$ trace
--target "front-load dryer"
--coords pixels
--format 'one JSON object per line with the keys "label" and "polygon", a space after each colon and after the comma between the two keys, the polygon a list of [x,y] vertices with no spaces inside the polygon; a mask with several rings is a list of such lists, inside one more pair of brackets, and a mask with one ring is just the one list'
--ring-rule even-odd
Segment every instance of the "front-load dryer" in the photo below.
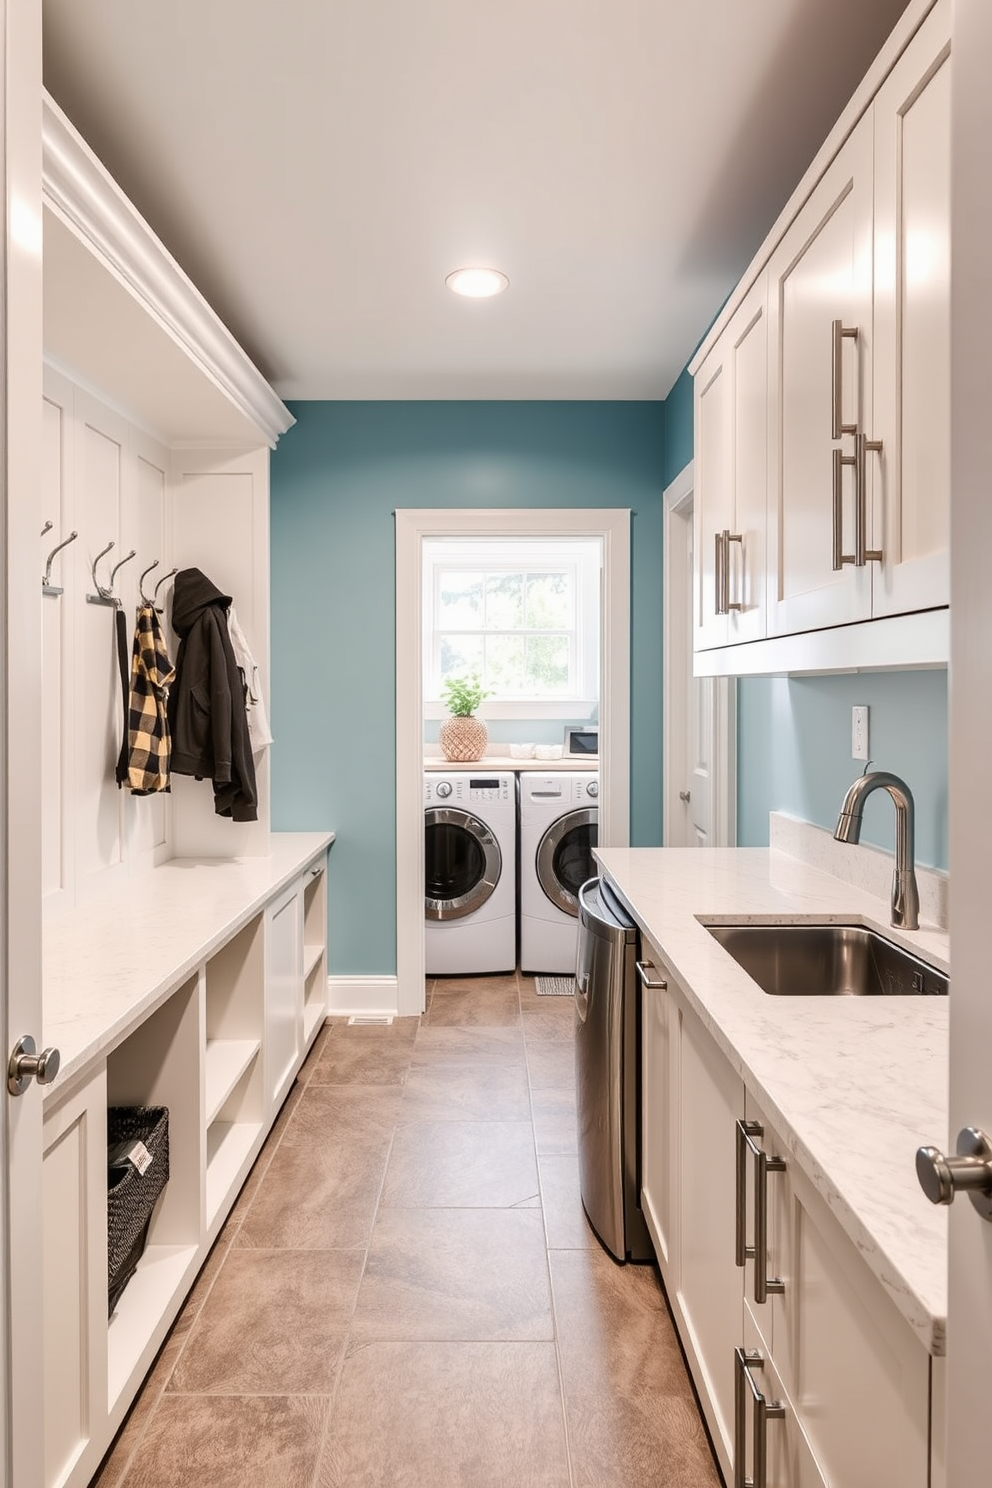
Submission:
{"label": "front-load dryer", "polygon": [[520,865],[519,924],[521,969],[530,973],[574,974],[576,962],[579,887],[598,872],[591,850],[597,845],[599,776],[596,772],[558,772],[545,774],[522,772],[520,778]]}
{"label": "front-load dryer", "polygon": [[425,970],[428,975],[491,974],[514,971],[516,962],[516,795],[514,774],[479,771],[424,774],[425,826]]}

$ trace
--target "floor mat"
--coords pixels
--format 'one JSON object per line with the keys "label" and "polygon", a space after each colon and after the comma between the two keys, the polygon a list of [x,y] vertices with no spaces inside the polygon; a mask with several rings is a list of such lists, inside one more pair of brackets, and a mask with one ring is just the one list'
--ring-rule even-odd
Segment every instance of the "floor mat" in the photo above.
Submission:
{"label": "floor mat", "polygon": [[539,976],[535,978],[536,986],[536,993],[540,996],[574,996],[575,988],[575,982],[573,977],[561,976]]}

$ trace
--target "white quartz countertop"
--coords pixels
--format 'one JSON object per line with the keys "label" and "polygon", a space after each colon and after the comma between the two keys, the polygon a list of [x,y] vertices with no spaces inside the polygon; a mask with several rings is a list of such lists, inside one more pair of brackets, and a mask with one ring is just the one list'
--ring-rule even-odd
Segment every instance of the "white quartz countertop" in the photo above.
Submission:
{"label": "white quartz countertop", "polygon": [[537,771],[546,772],[565,771],[578,772],[599,770],[599,757],[583,756],[568,756],[555,759],[515,758],[493,755],[488,755],[477,761],[449,761],[440,757],[424,757],[424,770],[444,772],[490,770],[507,771]]}
{"label": "white quartz countertop", "polygon": [[629,906],[641,930],[657,948],[682,992],[756,1098],[788,1148],[931,1354],[945,1353],[947,1297],[947,1210],[931,1205],[916,1182],[915,1150],[926,1143],[943,1147],[948,1138],[948,997],[774,997],[765,994],[707,931],[703,921],[805,920],[867,924],[945,971],[949,966],[949,936],[933,927],[902,933],[889,927],[888,902],[772,849],[608,849],[595,854]]}
{"label": "white quartz countertop", "polygon": [[322,861],[334,833],[275,833],[270,836],[270,853],[267,857],[226,859],[176,858],[45,925],[43,940],[43,1042],[60,1048],[60,1075],[45,1090],[46,1098],[59,1098],[68,1085],[98,1057],[105,1055],[173,992],[222,944],[231,938],[261,907],[316,859]]}

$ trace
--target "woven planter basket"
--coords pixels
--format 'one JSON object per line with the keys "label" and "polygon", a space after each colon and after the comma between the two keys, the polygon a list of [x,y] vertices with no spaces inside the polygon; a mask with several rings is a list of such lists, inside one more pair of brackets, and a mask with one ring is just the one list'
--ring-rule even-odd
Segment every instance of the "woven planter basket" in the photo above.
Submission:
{"label": "woven planter basket", "polygon": [[488,741],[488,732],[485,723],[473,716],[451,716],[443,721],[439,730],[439,744],[446,761],[475,761],[482,758]]}

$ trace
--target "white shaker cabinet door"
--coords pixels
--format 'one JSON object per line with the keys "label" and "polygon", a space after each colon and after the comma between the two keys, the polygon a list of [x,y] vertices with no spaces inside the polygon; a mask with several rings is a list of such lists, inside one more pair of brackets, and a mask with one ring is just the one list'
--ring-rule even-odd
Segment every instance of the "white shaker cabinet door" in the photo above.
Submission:
{"label": "white shaker cabinet door", "polygon": [[766,497],[767,467],[767,276],[762,274],[734,315],[696,377],[696,449],[694,507],[694,645],[696,649],[762,638],[765,630]]}
{"label": "white shaker cabinet door", "polygon": [[874,467],[876,523],[883,558],[873,576],[873,615],[890,615],[949,604],[950,444],[950,126],[951,114],[950,0],[940,0],[901,57],[875,100],[875,264],[874,435],[883,445]]}
{"label": "white shaker cabinet door", "polygon": [[[769,448],[769,553],[768,634],[789,634],[870,618],[872,563],[856,566],[857,476],[855,428],[871,431],[873,152],[871,112],[862,118],[798,214],[769,262],[770,429]],[[834,322],[840,325],[839,358],[835,358]],[[834,476],[839,476],[840,508],[835,511]],[[834,450],[851,462],[835,470]],[[865,547],[874,545],[869,521]],[[865,460],[866,478],[871,476],[870,455]]]}
{"label": "white shaker cabinet door", "polygon": [[642,1107],[641,1116],[641,1157],[642,1209],[666,1287],[674,1291],[676,1256],[673,1244],[672,1217],[673,1156],[677,1126],[677,1092],[673,1076],[674,1045],[670,1030],[672,1014],[671,998],[667,987],[649,986],[648,981],[657,982],[667,980],[667,970],[646,941],[641,950],[646,976],[641,992]]}
{"label": "white shaker cabinet door", "polygon": [[676,991],[671,1028],[676,1047],[679,1106],[675,1152],[675,1186],[678,1233],[677,1281],[669,1293],[720,1466],[728,1482],[733,1479],[734,1351],[740,1340],[743,1307],[741,1275],[735,1264],[735,1126],[744,1111],[744,1085],[701,1022]]}

